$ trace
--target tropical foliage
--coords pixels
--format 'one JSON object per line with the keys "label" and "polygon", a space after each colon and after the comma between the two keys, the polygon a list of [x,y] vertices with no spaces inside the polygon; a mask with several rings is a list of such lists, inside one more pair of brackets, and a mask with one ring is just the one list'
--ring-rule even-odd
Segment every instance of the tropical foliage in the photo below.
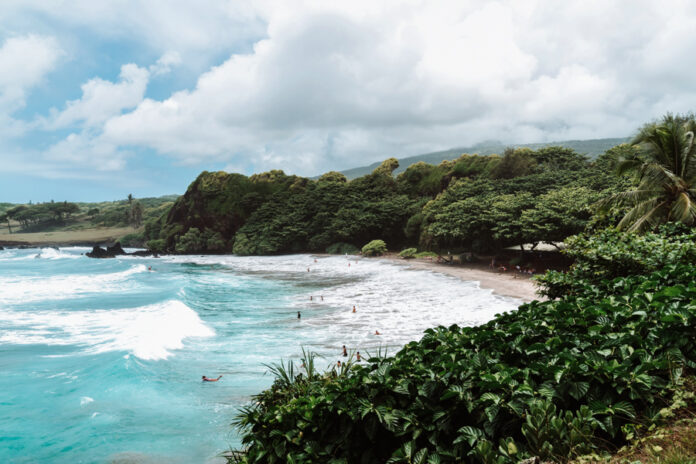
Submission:
{"label": "tropical foliage", "polygon": [[628,204],[631,208],[619,223],[619,228],[640,232],[652,229],[659,224],[670,221],[677,221],[690,225],[696,224],[696,146],[694,138],[696,130],[696,120],[693,114],[685,115],[674,115],[668,114],[658,122],[651,123],[643,126],[632,142],[638,148],[637,152],[621,159],[617,168],[619,173],[630,175],[637,185],[634,189],[616,194],[609,199],[608,204]]}
{"label": "tropical foliage", "polygon": [[[247,449],[246,462],[332,462],[513,463],[530,456],[559,461],[598,450],[616,448],[634,435],[637,421],[655,421],[685,374],[696,369],[696,270],[687,263],[689,252],[678,251],[692,238],[678,232],[671,235],[648,237],[648,243],[617,238],[606,243],[605,236],[579,238],[593,267],[577,273],[574,291],[555,300],[525,304],[517,312],[502,314],[483,326],[428,329],[421,341],[410,343],[392,357],[373,356],[365,363],[350,363],[337,371],[308,375],[294,368],[240,413],[237,422]],[[624,263],[617,277],[607,281],[615,272],[606,256],[616,256]],[[670,255],[675,263],[659,266]]]}
{"label": "tropical foliage", "polygon": [[370,174],[348,181],[341,173],[329,172],[315,180],[285,175],[281,170],[248,177],[238,174],[203,172],[166,215],[146,223],[145,237],[149,240],[164,240],[166,250],[179,252],[210,251],[207,247],[195,249],[190,246],[204,242],[185,239],[186,248],[179,243],[191,228],[218,234],[223,244],[222,250],[244,255],[285,253],[307,251],[324,252],[342,242],[352,250],[379,236],[394,248],[418,247],[425,250],[484,251],[541,240],[556,242],[585,229],[591,216],[593,204],[601,198],[619,191],[624,183],[610,173],[603,157],[593,162],[567,148],[546,147],[535,151],[529,149],[507,150],[500,156],[463,155],[456,159],[435,165],[415,163],[394,178],[398,161],[392,158],[385,161]]}
{"label": "tropical foliage", "polygon": [[368,243],[362,247],[361,251],[364,256],[380,256],[387,252],[387,248],[386,243],[382,240],[373,240]]}

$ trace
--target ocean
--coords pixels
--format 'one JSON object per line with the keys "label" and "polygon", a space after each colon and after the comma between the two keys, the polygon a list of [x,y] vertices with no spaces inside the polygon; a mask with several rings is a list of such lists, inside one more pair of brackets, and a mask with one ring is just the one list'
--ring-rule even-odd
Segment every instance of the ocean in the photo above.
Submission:
{"label": "ocean", "polygon": [[[240,445],[239,436],[230,424],[239,408],[274,381],[265,365],[283,360],[298,360],[302,348],[319,353],[318,366],[334,365],[341,357],[341,345],[365,355],[379,351],[393,353],[409,341],[421,338],[423,330],[438,325],[474,325],[490,320],[495,314],[516,309],[521,301],[496,295],[478,284],[384,260],[337,256],[292,255],[269,257],[205,256],[169,256],[158,258],[91,259],[82,255],[90,249],[76,247],[56,249],[13,249],[0,251],[0,463],[221,463],[220,453]],[[201,382],[201,376],[222,377],[218,383]]]}

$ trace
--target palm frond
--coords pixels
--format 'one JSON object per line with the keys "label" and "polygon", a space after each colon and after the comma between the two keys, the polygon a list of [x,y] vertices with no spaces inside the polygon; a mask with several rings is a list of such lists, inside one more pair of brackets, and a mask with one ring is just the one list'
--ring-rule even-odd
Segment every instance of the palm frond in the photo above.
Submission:
{"label": "palm frond", "polygon": [[672,205],[670,212],[670,219],[682,222],[691,226],[696,220],[696,205],[692,197],[687,192],[681,192]]}

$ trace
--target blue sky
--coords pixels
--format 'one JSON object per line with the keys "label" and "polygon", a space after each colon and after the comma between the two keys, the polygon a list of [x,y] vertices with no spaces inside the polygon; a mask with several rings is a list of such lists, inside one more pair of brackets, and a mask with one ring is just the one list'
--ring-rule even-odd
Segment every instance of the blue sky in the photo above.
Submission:
{"label": "blue sky", "polygon": [[557,2],[553,1],[372,1],[336,2],[300,1],[155,0],[140,2],[133,0],[50,2],[39,0],[5,0],[0,3],[0,201],[22,202],[55,200],[92,201],[181,193],[202,170],[226,170],[249,174],[274,168],[306,176],[366,164],[392,156],[405,156],[492,140],[513,143],[625,136],[663,113],[692,111],[696,105],[693,56],[696,49],[696,14],[686,1]]}

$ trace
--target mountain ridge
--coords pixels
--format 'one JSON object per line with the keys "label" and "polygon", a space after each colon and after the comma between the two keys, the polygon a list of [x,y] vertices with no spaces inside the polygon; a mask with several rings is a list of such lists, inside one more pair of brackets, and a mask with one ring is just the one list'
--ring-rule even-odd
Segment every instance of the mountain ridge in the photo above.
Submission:
{"label": "mountain ridge", "polygon": [[[629,141],[630,137],[609,138],[532,143],[522,144],[504,144],[498,141],[486,141],[467,147],[457,147],[445,150],[399,158],[399,167],[393,172],[396,174],[405,171],[407,167],[421,161],[436,165],[445,160],[454,159],[465,153],[482,155],[501,154],[505,148],[529,148],[533,150],[548,146],[560,146],[571,148],[592,158],[596,157],[612,147]],[[340,171],[350,180],[370,173],[381,164],[381,160],[372,164]]]}

